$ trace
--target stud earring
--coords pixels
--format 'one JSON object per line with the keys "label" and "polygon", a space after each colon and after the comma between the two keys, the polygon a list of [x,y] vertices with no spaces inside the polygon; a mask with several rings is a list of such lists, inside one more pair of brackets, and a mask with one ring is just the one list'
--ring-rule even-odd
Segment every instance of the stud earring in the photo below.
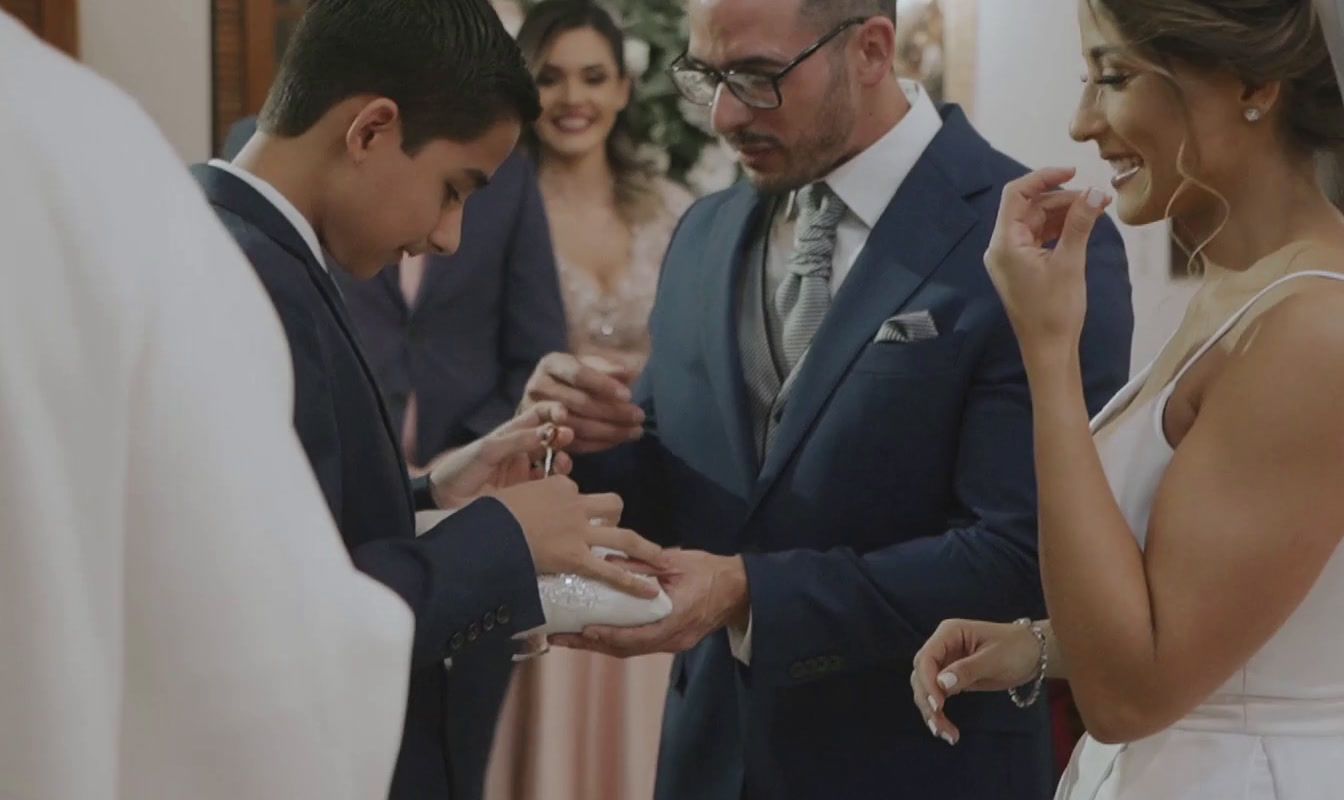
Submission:
{"label": "stud earring", "polygon": [[1261,120],[1263,113],[1259,108],[1253,107],[1249,107],[1244,110],[1243,115],[1247,122],[1255,123]]}

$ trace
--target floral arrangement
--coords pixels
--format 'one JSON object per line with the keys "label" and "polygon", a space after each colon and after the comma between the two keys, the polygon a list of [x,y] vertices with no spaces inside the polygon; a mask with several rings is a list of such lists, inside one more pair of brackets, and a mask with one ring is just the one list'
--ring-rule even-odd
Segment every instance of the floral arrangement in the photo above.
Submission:
{"label": "floral arrangement", "polygon": [[[628,112],[633,133],[649,160],[671,178],[683,183],[698,194],[713,192],[730,186],[739,177],[736,155],[714,135],[709,125],[708,110],[685,102],[673,85],[667,69],[685,49],[688,36],[683,0],[605,0],[604,5],[615,17],[626,33],[626,66],[636,86],[635,98]],[[505,22],[515,31],[523,13],[539,0],[514,0],[516,10],[503,8],[510,0],[495,0]]]}

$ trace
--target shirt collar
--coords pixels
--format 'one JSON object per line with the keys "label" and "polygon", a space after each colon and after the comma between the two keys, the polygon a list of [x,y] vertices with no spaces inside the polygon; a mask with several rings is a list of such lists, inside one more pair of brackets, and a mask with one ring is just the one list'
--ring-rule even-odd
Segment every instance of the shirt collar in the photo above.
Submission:
{"label": "shirt collar", "polygon": [[[918,82],[901,79],[900,85],[910,103],[910,110],[901,120],[871,146],[837,168],[823,179],[830,189],[867,228],[873,229],[904,181],[941,128],[942,120],[929,95]],[[795,213],[794,194],[789,197],[788,213]]]}
{"label": "shirt collar", "polygon": [[278,210],[298,233],[308,246],[317,262],[325,270],[329,271],[318,237],[312,225],[286,197],[270,183],[261,178],[230,162],[220,159],[213,159],[208,162],[209,166],[225,171],[247,184],[260,194]]}

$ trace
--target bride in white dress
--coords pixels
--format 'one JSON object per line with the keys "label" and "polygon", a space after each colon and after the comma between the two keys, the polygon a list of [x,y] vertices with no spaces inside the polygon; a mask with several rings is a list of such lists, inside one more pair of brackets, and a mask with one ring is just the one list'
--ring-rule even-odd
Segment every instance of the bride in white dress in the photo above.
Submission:
{"label": "bride in white dress", "polygon": [[1057,794],[1068,800],[1323,800],[1344,795],[1344,431],[1344,222],[1315,181],[1314,155],[1344,145],[1344,108],[1321,28],[1338,36],[1335,0],[1323,0],[1319,17],[1308,0],[1079,0],[1080,24],[1088,74],[1072,134],[1095,145],[1114,166],[1113,200],[1119,218],[1136,226],[1169,217],[1180,240],[1201,256],[1203,280],[1179,330],[1154,362],[1089,423],[1076,352],[1085,312],[1085,244],[1093,223],[1113,201],[1108,192],[1062,190],[1072,170],[1041,170],[1009,186],[986,263],[1018,335],[1032,391],[1040,514],[1040,565],[1051,620],[1013,623],[952,620],[943,624],[917,656],[910,683],[932,733],[956,744],[957,693],[1008,689],[1020,706],[1033,701],[1043,676],[1067,678],[1089,732],[1076,751]]}

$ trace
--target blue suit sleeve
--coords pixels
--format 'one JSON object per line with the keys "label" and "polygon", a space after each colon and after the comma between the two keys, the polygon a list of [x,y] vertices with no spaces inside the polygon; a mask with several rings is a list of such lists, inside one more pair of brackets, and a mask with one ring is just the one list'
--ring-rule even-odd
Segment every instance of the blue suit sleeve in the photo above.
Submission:
{"label": "blue suit sleeve", "polygon": [[530,552],[516,520],[498,500],[482,499],[454,514],[420,537],[379,539],[354,548],[351,555],[356,567],[396,592],[413,610],[416,622],[412,661],[417,668],[471,652],[481,643],[507,638],[545,623]]}
{"label": "blue suit sleeve", "polygon": [[[912,540],[863,554],[844,548],[823,551],[798,550],[745,555],[753,619],[751,680],[789,685],[839,673],[907,663],[941,620],[954,617],[1005,621],[1044,613],[1037,558],[1036,490],[1033,463],[1031,402],[1021,357],[1006,317],[1001,315],[967,397],[955,477],[959,521],[942,535]],[[1127,380],[1133,322],[1123,245],[1109,223],[1095,234],[1089,253],[1089,315],[1080,347],[1088,407],[1097,411]]]}
{"label": "blue suit sleeve", "polygon": [[[504,638],[544,623],[530,551],[516,519],[497,500],[481,500],[454,514],[421,537],[376,539],[353,548],[350,554],[356,567],[396,592],[413,610],[416,622],[412,661],[418,667],[470,651],[480,641]],[[340,438],[328,380],[328,356],[301,301],[291,295],[283,282],[262,276],[285,328],[295,374],[295,428],[335,520],[341,518]]]}

